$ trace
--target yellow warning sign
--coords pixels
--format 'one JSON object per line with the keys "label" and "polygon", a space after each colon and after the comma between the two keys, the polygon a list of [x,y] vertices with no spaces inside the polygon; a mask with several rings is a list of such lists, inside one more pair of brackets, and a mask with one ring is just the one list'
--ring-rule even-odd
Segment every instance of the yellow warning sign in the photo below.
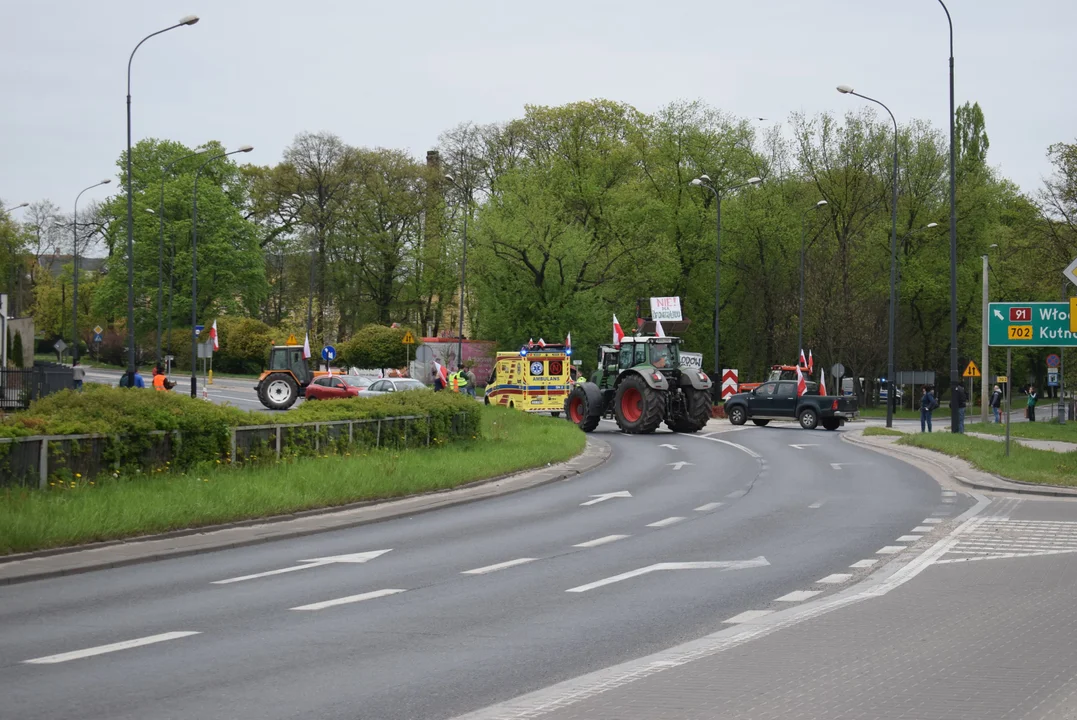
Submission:
{"label": "yellow warning sign", "polygon": [[286,345],[297,345],[299,344],[297,339],[295,335],[294,334],[290,334],[287,341]]}
{"label": "yellow warning sign", "polygon": [[415,340],[414,336],[411,331],[407,331],[403,337],[402,344],[409,345],[415,344]]}
{"label": "yellow warning sign", "polygon": [[972,378],[982,376],[974,361],[970,361],[968,365],[963,374],[963,377]]}

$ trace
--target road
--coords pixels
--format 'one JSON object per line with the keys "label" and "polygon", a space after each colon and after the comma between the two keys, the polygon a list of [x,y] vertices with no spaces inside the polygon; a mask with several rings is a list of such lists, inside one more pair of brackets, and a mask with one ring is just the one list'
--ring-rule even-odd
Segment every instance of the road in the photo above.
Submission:
{"label": "road", "polygon": [[926,518],[943,524],[970,504],[968,497],[946,493],[926,475],[897,460],[840,441],[840,434],[782,426],[684,436],[664,432],[640,438],[620,435],[604,422],[595,436],[610,443],[614,454],[604,466],[573,479],[502,497],[333,533],[0,588],[0,674],[6,715],[23,720],[73,718],[448,718],[720,630],[728,618],[769,605],[790,606],[854,580],[915,542]]}
{"label": "road", "polygon": [[[203,391],[208,387],[210,400],[215,403],[231,405],[244,410],[268,411],[259,401],[254,390],[256,380],[252,378],[237,378],[215,377],[211,385],[205,386],[203,377],[199,376],[197,382],[197,392],[200,398]],[[116,386],[124,373],[118,370],[100,369],[91,366],[87,368],[86,377],[87,382],[107,384]],[[178,384],[172,392],[190,394],[190,376],[173,373],[171,379]],[[147,374],[143,376],[148,386],[151,381],[151,376]],[[299,399],[296,406],[304,401]]]}

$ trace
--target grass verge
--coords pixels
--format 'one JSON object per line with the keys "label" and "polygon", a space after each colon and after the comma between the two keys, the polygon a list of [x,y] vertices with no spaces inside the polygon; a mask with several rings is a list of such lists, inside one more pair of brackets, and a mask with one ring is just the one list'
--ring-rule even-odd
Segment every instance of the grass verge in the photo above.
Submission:
{"label": "grass verge", "polygon": [[928,449],[964,459],[980,470],[1007,478],[1031,483],[1072,487],[1077,485],[1077,453],[1062,453],[1028,448],[1011,442],[1011,454],[1007,457],[1005,453],[1005,444],[996,441],[943,432],[910,434],[901,439],[899,443]]}
{"label": "grass verge", "polygon": [[343,456],[301,459],[291,463],[261,467],[218,468],[205,465],[186,474],[63,484],[46,492],[12,489],[0,496],[0,555],[129,537],[346,504],[359,501],[385,499],[450,488],[520,470],[566,460],[582,451],[587,438],[571,423],[500,408],[483,409],[481,437],[436,448],[399,451],[381,450],[354,453]]}
{"label": "grass verge", "polygon": [[883,427],[873,427],[864,428],[863,435],[868,436],[895,436],[900,437],[906,435],[903,432],[889,428]]}
{"label": "grass verge", "polygon": [[[1022,422],[1010,422],[1011,436],[1039,440],[1059,441],[1077,443],[1077,422],[1071,422],[1061,425],[1056,422],[1038,422],[1034,423]],[[966,423],[966,431],[996,435],[1005,435],[1005,424],[983,423]]]}
{"label": "grass verge", "polygon": [[[865,408],[860,409],[861,417],[882,418],[886,417],[886,409],[884,405],[883,407]],[[914,419],[918,420],[920,416],[919,410],[898,409],[894,412],[893,417],[901,419]],[[940,408],[938,412],[942,411],[943,408]],[[948,412],[948,408],[945,410]]]}

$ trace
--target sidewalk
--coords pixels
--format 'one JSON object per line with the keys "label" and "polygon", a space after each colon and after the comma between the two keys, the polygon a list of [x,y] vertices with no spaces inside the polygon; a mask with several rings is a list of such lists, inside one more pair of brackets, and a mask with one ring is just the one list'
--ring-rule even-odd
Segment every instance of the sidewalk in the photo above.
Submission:
{"label": "sidewalk", "polygon": [[978,516],[968,518],[947,537],[901,568],[884,570],[844,592],[791,609],[767,612],[701,639],[577,679],[465,716],[469,720],[540,718],[544,720],[690,720],[878,718],[964,719],[1077,717],[1077,616],[1071,610],[1077,585],[1077,504],[1058,501],[992,500]]}
{"label": "sidewalk", "polygon": [[[1030,448],[1062,453],[1077,451],[1077,443],[1071,443],[1059,441],[1035,440],[1011,435],[1011,441]],[[1005,436],[965,431],[967,436],[988,440],[1005,441]]]}

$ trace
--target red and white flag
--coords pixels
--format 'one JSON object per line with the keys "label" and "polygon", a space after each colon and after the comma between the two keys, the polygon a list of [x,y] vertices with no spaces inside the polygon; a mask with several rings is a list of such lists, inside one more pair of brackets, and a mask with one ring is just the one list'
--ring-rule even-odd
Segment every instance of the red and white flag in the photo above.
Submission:
{"label": "red and white flag", "polygon": [[660,337],[665,337],[664,331],[660,319],[656,323],[656,336],[662,338]]}
{"label": "red and white flag", "polygon": [[613,318],[613,343],[614,347],[619,347],[624,336],[623,330],[614,313]]}
{"label": "red and white flag", "polygon": [[809,350],[807,366],[809,375],[813,372],[814,364],[811,350]]}
{"label": "red and white flag", "polygon": [[820,378],[820,395],[824,396],[827,394],[825,384],[825,371],[821,371]]}
{"label": "red and white flag", "polygon": [[437,375],[441,378],[444,387],[448,387],[448,374],[446,368],[439,362],[441,361],[435,359],[435,370]]}
{"label": "red and white flag", "polygon": [[565,345],[566,349],[571,349],[571,333],[568,333],[566,339]]}
{"label": "red and white flag", "polygon": [[217,323],[216,318],[212,325],[209,333],[211,338],[213,342],[213,350],[215,351],[219,350],[219,341],[218,336]]}
{"label": "red and white flag", "polygon": [[801,348],[798,366],[801,367],[807,367],[807,362],[803,350]]}
{"label": "red and white flag", "polygon": [[309,332],[305,336],[303,348],[303,358],[308,360],[311,356],[311,352],[309,340]]}
{"label": "red and white flag", "polygon": [[806,385],[806,381],[802,372],[800,366],[798,366],[796,371],[797,381],[797,396],[799,397],[805,394],[807,389]]}
{"label": "red and white flag", "polygon": [[540,348],[545,348],[546,344],[543,338],[540,337],[538,344]]}

